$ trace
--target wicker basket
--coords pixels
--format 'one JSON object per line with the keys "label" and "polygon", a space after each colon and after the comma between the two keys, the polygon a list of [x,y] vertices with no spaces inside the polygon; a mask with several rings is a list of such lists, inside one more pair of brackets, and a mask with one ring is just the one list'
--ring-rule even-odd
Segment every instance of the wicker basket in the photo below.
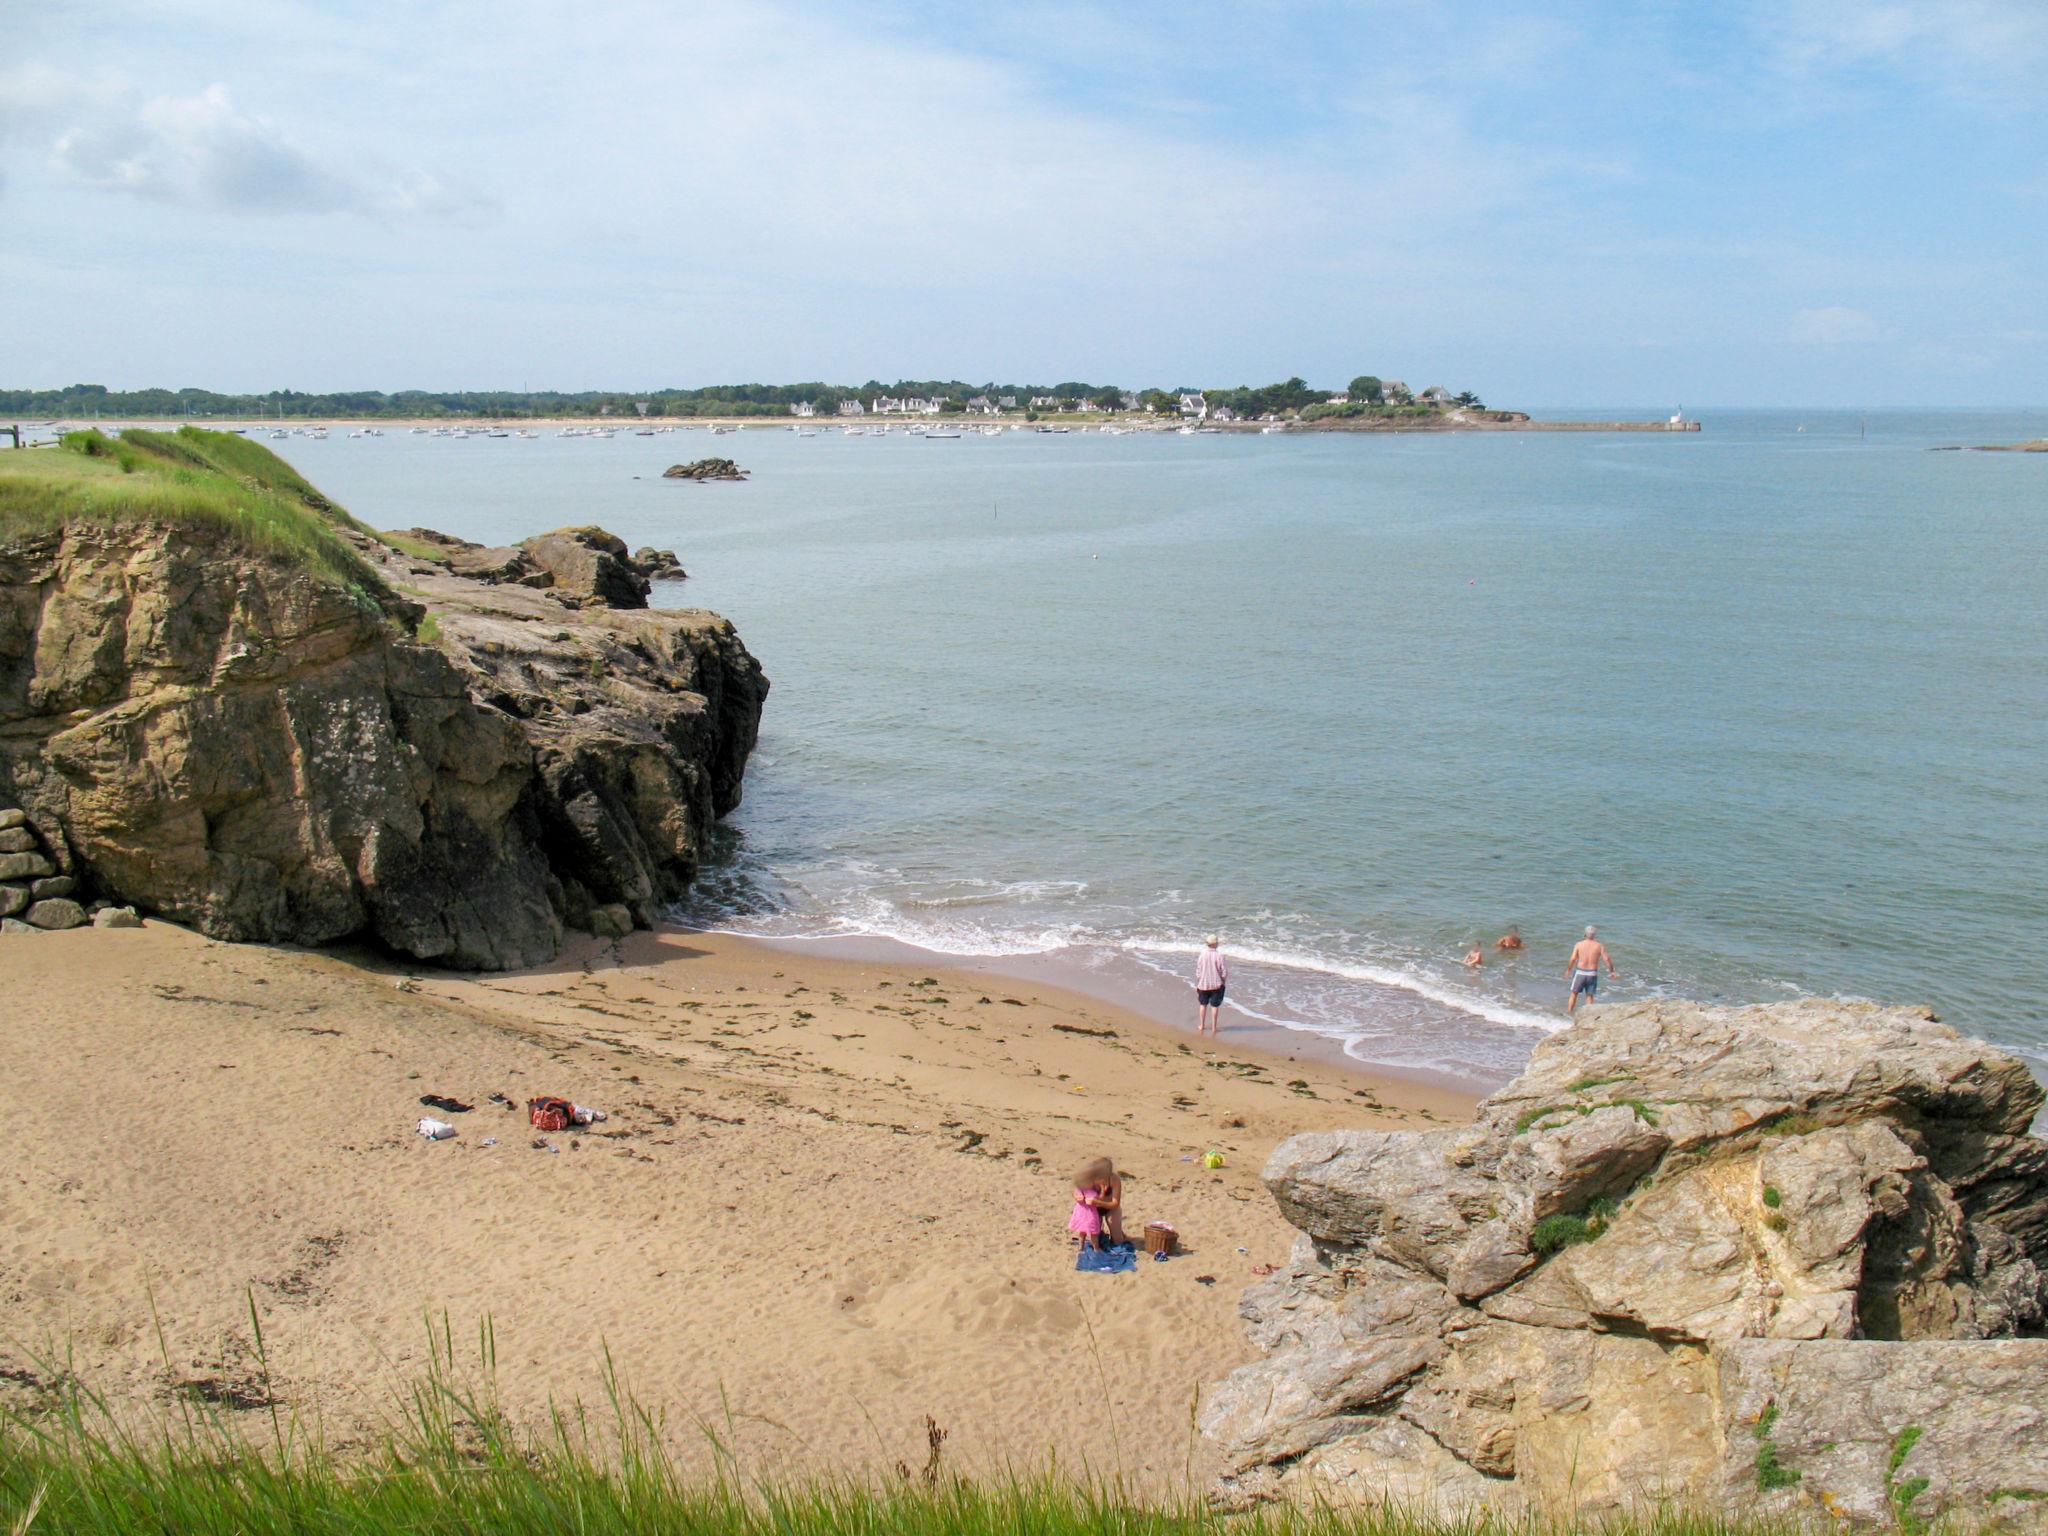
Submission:
{"label": "wicker basket", "polygon": [[1144,1250],[1148,1254],[1164,1253],[1169,1255],[1176,1254],[1179,1250],[1178,1234],[1175,1228],[1163,1222],[1150,1222],[1143,1229]]}

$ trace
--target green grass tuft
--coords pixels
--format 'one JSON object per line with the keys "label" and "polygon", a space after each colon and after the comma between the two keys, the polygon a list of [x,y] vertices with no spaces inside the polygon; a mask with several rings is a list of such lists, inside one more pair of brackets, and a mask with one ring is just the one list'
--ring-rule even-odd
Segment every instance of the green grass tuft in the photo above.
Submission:
{"label": "green grass tuft", "polygon": [[181,524],[209,529],[246,553],[291,562],[383,609],[395,596],[340,532],[362,528],[266,448],[235,435],[187,427],[173,433],[131,429],[116,440],[95,429],[65,434],[58,451],[0,457],[0,539],[82,524]]}
{"label": "green grass tuft", "polygon": [[1895,1437],[1889,1452],[1885,1479],[1888,1498],[1899,1528],[1907,1536],[1920,1536],[1926,1529],[1926,1521],[1910,1507],[1930,1485],[1929,1477],[1919,1475],[1899,1482],[1897,1475],[1907,1458],[1924,1434],[1923,1426],[1907,1425]]}
{"label": "green grass tuft", "polygon": [[1568,1085],[1566,1091],[1572,1093],[1579,1093],[1598,1087],[1634,1080],[1634,1074],[1629,1072],[1621,1072],[1613,1075],[1582,1078]]}
{"label": "green grass tuft", "polygon": [[1761,1196],[1762,1202],[1765,1206],[1773,1210],[1778,1209],[1782,1203],[1782,1192],[1774,1185],[1764,1185]]}
{"label": "green grass tuft", "polygon": [[1888,1459],[1887,1476],[1895,1476],[1905,1460],[1924,1433],[1924,1428],[1916,1425],[1908,1425],[1895,1437]]}
{"label": "green grass tuft", "polygon": [[1780,1415],[1778,1405],[1774,1401],[1766,1404],[1751,1430],[1758,1445],[1755,1465],[1757,1486],[1765,1492],[1790,1487],[1801,1480],[1802,1473],[1781,1463],[1772,1435]]}

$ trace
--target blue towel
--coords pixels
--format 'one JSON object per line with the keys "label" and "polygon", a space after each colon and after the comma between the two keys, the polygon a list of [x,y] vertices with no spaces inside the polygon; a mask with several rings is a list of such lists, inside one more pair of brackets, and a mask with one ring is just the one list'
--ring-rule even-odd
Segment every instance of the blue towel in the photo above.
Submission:
{"label": "blue towel", "polygon": [[1123,1244],[1100,1250],[1083,1246],[1078,1254],[1075,1267],[1077,1271],[1111,1274],[1133,1272],[1136,1268],[1136,1258],[1131,1244]]}

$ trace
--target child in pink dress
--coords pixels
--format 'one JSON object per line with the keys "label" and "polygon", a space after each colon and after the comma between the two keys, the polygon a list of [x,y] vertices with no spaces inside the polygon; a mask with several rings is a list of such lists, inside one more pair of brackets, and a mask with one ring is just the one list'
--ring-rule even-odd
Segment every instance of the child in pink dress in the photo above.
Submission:
{"label": "child in pink dress", "polygon": [[1068,1224],[1069,1233],[1078,1234],[1084,1247],[1101,1249],[1104,1229],[1103,1206],[1112,1199],[1110,1192],[1113,1167],[1109,1159],[1098,1158],[1086,1165],[1075,1178],[1074,1201]]}

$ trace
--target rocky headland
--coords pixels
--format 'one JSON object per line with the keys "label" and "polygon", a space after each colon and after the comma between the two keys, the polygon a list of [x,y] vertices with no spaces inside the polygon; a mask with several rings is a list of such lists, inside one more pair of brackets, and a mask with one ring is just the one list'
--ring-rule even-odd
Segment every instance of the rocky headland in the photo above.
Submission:
{"label": "rocky headland", "polygon": [[1653,1003],[1597,1010],[1539,1046],[1529,1069],[1458,1130],[1320,1132],[1282,1142],[1266,1165],[1264,1183],[1299,1236],[1288,1268],[1244,1293],[1241,1311],[1261,1358],[1214,1389],[1202,1425],[1232,1460],[1218,1495],[1238,1502],[1275,1494],[1516,1517],[1631,1510],[1665,1502],[1738,1514],[1797,1515],[1917,1530],[1938,1516],[2039,1528],[2048,1502],[2048,1143],[2027,1133],[2044,1095],[2021,1062],[1911,1010],[1817,1001],[1741,1009]]}
{"label": "rocky headland", "polygon": [[501,552],[434,535],[391,539],[349,519],[260,446],[222,434],[181,431],[37,452],[23,479],[0,479],[0,805],[20,808],[40,839],[32,857],[81,896],[132,905],[225,939],[310,944],[362,938],[416,958],[464,968],[521,967],[551,958],[569,926],[613,935],[651,923],[693,880],[713,821],[736,806],[768,683],[728,622],[704,611],[646,609],[650,578],[682,573],[671,552],[632,554],[602,529],[567,528]]}

